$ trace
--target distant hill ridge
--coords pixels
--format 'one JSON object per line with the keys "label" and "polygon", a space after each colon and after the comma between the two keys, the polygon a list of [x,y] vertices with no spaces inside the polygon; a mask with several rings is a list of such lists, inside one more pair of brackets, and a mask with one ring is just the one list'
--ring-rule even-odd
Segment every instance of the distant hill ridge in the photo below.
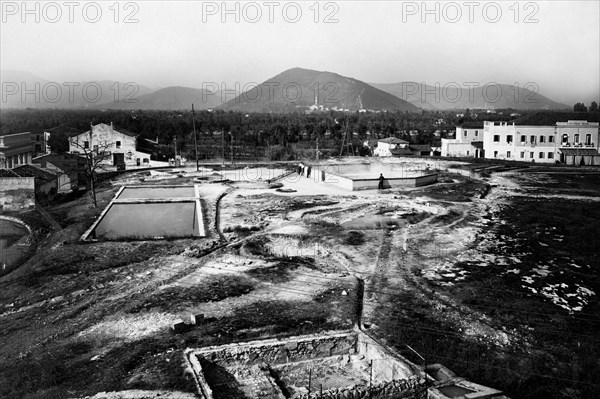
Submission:
{"label": "distant hill ridge", "polygon": [[437,109],[441,110],[460,109],[493,109],[510,108],[520,110],[534,110],[538,109],[557,110],[571,109],[573,107],[556,102],[540,94],[533,85],[526,87],[502,84],[487,84],[475,87],[471,85],[463,87],[454,84],[431,86],[424,83],[410,82],[399,82],[386,84],[372,83],[373,86],[410,102],[414,105],[426,109]]}
{"label": "distant hill ridge", "polygon": [[[417,112],[421,109],[431,110],[512,108],[519,110],[543,109],[550,110],[567,110],[573,107],[553,101],[530,88],[502,84],[482,86],[470,89],[453,86],[437,87],[415,82],[406,82],[379,84],[369,84],[351,77],[347,77],[331,72],[292,67],[234,98],[228,92],[228,101],[218,92],[182,86],[172,86],[154,90],[146,86],[108,80],[69,83],[53,82],[25,71],[2,70],[0,77],[3,93],[1,108],[33,108],[143,110],[179,110],[190,109],[192,102],[197,109],[219,109],[246,112],[302,112],[312,108],[319,110],[333,109],[355,111],[360,110]],[[21,92],[22,84],[28,90],[35,89],[36,83],[40,89],[37,94],[25,94]]]}
{"label": "distant hill ridge", "polygon": [[347,109],[351,111],[356,111],[362,109],[378,111],[419,111],[417,107],[399,98],[356,79],[340,75],[336,73],[299,68],[293,68],[273,77],[224,104],[220,109],[247,112],[290,112],[308,109],[311,106],[315,105],[324,109]]}

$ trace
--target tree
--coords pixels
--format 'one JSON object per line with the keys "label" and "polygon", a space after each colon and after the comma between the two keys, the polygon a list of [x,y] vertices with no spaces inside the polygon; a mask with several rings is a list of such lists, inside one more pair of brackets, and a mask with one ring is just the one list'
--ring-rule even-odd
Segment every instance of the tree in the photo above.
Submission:
{"label": "tree", "polygon": [[90,132],[89,145],[80,144],[78,141],[71,138],[70,143],[79,150],[78,152],[82,153],[86,160],[85,175],[90,184],[90,188],[92,195],[93,204],[96,209],[98,205],[97,200],[96,190],[97,184],[97,175],[99,171],[106,171],[104,163],[105,160],[109,159],[111,153],[106,150],[111,147],[113,143],[103,142],[96,144],[91,141],[92,135]]}
{"label": "tree", "polygon": [[577,112],[587,112],[587,107],[583,104],[585,103],[576,103],[574,106],[574,111]]}
{"label": "tree", "polygon": [[60,154],[68,152],[69,148],[69,143],[68,134],[59,132],[53,133],[50,134],[47,143],[53,153],[58,153]]}
{"label": "tree", "polygon": [[598,111],[598,103],[594,101],[593,101],[590,106],[589,110],[590,112],[594,112]]}

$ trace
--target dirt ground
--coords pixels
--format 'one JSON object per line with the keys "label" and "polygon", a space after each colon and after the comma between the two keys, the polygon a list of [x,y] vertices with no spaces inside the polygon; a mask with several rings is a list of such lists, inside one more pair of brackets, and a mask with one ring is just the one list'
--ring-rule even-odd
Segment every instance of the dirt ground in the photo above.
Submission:
{"label": "dirt ground", "polygon": [[[473,381],[504,390],[512,397],[549,398],[584,398],[600,386],[598,367],[598,254],[600,231],[598,204],[600,188],[596,174],[535,169],[499,174],[477,180],[443,172],[437,185],[411,189],[351,192],[274,169],[244,168],[224,176],[212,169],[130,173],[102,185],[96,210],[87,196],[47,210],[64,228],[46,235],[32,259],[0,280],[0,397],[22,398],[107,397],[189,397],[196,388],[182,358],[184,349],[272,336],[284,336],[350,327],[359,321],[419,365],[420,361],[406,349],[406,343],[426,356],[428,363],[440,362]],[[199,185],[207,238],[151,241],[82,242],[78,240],[122,185]],[[204,323],[176,334],[170,328],[178,320],[189,320],[191,314],[204,314]],[[281,184],[295,192],[277,192],[268,182],[277,175]],[[443,160],[423,167],[446,169]]]}

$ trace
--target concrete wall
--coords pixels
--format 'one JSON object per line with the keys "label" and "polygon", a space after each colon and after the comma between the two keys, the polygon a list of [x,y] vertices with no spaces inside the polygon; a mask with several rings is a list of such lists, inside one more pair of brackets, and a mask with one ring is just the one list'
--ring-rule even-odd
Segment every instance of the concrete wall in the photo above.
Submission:
{"label": "concrete wall", "polygon": [[[437,182],[438,174],[428,174],[430,175],[401,178],[394,178],[384,179],[384,183],[383,185],[384,189],[403,187],[419,187]],[[352,182],[352,191],[372,189],[378,189],[379,183],[379,179],[354,179]]]}
{"label": "concrete wall", "polygon": [[[351,165],[347,166],[353,170],[349,171],[344,171],[344,165],[315,165],[315,166],[300,164],[299,167],[302,170],[301,175],[317,183],[327,183],[332,184],[350,191],[366,190],[371,189],[378,189],[379,185],[379,178],[367,178],[363,179],[357,178],[352,178],[341,175],[338,173],[362,173],[371,171],[371,164],[363,164]],[[408,173],[406,177],[396,178],[385,178],[383,185],[384,189],[401,187],[417,187],[437,182],[438,175],[435,173],[425,175],[417,175],[411,176]],[[387,170],[392,171],[404,170],[404,167],[400,165],[393,165]]]}
{"label": "concrete wall", "polygon": [[20,210],[33,208],[35,204],[35,183],[33,177],[5,177],[0,179],[0,210]]}

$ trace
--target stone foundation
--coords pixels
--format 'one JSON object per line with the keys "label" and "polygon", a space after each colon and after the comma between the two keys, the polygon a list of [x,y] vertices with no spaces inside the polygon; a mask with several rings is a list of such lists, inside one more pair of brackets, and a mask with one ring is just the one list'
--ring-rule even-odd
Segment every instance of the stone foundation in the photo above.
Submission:
{"label": "stone foundation", "polygon": [[323,398],[362,398],[365,392],[374,398],[395,397],[408,398],[425,391],[417,379],[417,367],[395,353],[391,353],[365,334],[357,330],[353,331],[332,332],[281,339],[273,339],[188,350],[186,355],[195,376],[200,397],[206,399],[226,399],[238,397],[274,399],[293,398],[319,398],[323,391]]}

